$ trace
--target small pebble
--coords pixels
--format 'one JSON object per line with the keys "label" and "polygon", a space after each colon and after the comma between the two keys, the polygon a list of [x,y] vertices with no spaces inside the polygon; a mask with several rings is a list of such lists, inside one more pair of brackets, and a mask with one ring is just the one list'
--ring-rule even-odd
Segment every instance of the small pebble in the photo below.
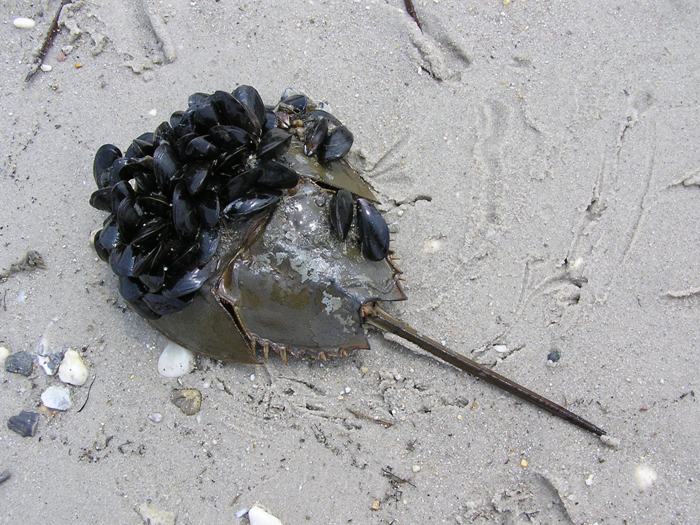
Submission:
{"label": "small pebble", "polygon": [[413,465],[412,468],[413,473],[417,473],[420,472],[421,468],[420,465]]}
{"label": "small pebble", "polygon": [[258,505],[254,505],[247,513],[247,517],[250,525],[283,525],[281,521],[277,518]]}
{"label": "small pebble", "polygon": [[380,510],[381,504],[380,500],[376,499],[374,499],[371,504],[371,510],[376,511]]}
{"label": "small pebble", "polygon": [[162,420],[162,414],[158,413],[153,413],[148,416],[148,418],[151,422],[156,423],[160,423]]}
{"label": "small pebble", "polygon": [[173,342],[169,342],[165,347],[158,360],[158,371],[162,376],[170,378],[180,377],[191,372],[194,368],[195,364],[195,356],[191,351]]}
{"label": "small pebble", "polygon": [[1,484],[10,479],[11,475],[12,474],[8,471],[10,470],[2,470],[4,471],[0,472],[0,484]]}
{"label": "small pebble", "polygon": [[5,362],[7,358],[11,353],[9,349],[5,347],[0,346],[0,367],[4,367],[5,366]]}
{"label": "small pebble", "polygon": [[184,389],[174,389],[171,395],[171,402],[181,410],[184,414],[189,416],[197,414],[201,408],[202,398],[201,392],[199,390],[191,388],[186,388]]}
{"label": "small pebble", "polygon": [[31,29],[35,27],[37,23],[33,19],[25,17],[18,17],[13,20],[13,24],[16,28],[23,29]]}
{"label": "small pebble", "polygon": [[143,521],[144,525],[175,525],[176,521],[176,514],[172,512],[162,510],[148,503],[143,503],[136,509]]}
{"label": "small pebble", "polygon": [[548,353],[547,357],[547,361],[552,363],[556,363],[560,360],[561,356],[560,352],[557,350],[553,350]]}
{"label": "small pebble", "polygon": [[21,352],[17,352],[8,356],[5,361],[5,370],[9,372],[27,376],[31,375],[33,368],[33,360],[32,355],[23,351]]}
{"label": "small pebble", "polygon": [[52,71],[53,67],[51,65],[47,64],[41,64],[40,69],[44,72],[48,72]]}
{"label": "small pebble", "polygon": [[39,413],[28,411],[21,411],[18,415],[10,417],[7,422],[8,428],[24,437],[31,437],[35,435],[37,429],[39,418]]}
{"label": "small pebble", "polygon": [[72,402],[69,389],[64,386],[50,386],[41,394],[41,400],[44,406],[50,409],[61,411],[66,411],[72,407]]}
{"label": "small pebble", "polygon": [[523,457],[520,461],[520,466],[524,469],[528,468],[529,464],[528,460],[524,458]]}
{"label": "small pebble", "polygon": [[59,378],[62,382],[78,386],[82,386],[87,381],[89,372],[80,354],[76,350],[70,349],[66,351],[66,352],[60,365],[58,374]]}
{"label": "small pebble", "polygon": [[47,375],[51,376],[55,375],[58,370],[63,358],[63,353],[53,353],[48,355],[37,355],[36,360],[37,364],[42,368]]}

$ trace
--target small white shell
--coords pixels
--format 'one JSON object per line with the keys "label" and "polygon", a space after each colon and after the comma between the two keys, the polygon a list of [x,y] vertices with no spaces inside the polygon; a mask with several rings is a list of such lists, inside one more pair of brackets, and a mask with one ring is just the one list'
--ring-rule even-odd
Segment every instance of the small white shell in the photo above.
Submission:
{"label": "small white shell", "polygon": [[33,19],[25,17],[18,17],[13,20],[13,24],[16,28],[23,29],[31,29],[35,27],[37,23]]}

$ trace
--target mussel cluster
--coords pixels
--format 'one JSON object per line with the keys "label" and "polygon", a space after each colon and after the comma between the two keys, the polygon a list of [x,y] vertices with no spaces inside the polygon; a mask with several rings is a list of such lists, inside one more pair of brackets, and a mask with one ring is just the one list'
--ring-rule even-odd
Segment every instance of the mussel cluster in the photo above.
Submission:
{"label": "mussel cluster", "polygon": [[[94,157],[93,172],[98,189],[90,197],[91,206],[110,213],[93,239],[95,250],[119,278],[119,290],[125,301],[144,317],[153,319],[184,309],[216,269],[216,257],[221,230],[258,213],[272,211],[286,191],[294,191],[301,177],[285,161],[284,155],[293,140],[302,141],[305,156],[315,156],[322,165],[342,159],[352,146],[353,136],[341,122],[301,93],[284,94],[276,106],[265,106],[259,94],[253,87],[241,85],[232,92],[217,91],[213,94],[195,93],[189,97],[187,110],[175,112],[153,132],[144,133],[134,140],[123,155],[115,145],[107,144],[100,147]],[[346,240],[356,207],[359,237],[364,255],[369,259],[377,261],[386,257],[389,249],[389,232],[384,219],[370,202],[341,189],[334,194],[330,216],[331,226],[341,240]]]}

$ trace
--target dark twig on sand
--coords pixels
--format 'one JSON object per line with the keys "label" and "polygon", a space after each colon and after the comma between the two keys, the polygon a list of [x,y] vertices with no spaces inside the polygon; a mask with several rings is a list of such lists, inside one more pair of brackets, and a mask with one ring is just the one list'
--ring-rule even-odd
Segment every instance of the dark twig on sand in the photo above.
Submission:
{"label": "dark twig on sand", "polygon": [[422,26],[419,20],[413,4],[412,0],[404,0],[404,3],[406,11],[411,17],[422,32]]}
{"label": "dark twig on sand", "polygon": [[94,383],[96,378],[96,374],[94,374],[92,379],[89,385],[86,397],[83,403],[79,409],[77,411],[78,413],[82,411],[85,407],[89,399],[92,387]]}
{"label": "dark twig on sand", "polygon": [[30,70],[25,77],[25,82],[31,81],[38,71],[45,58],[52,46],[55,38],[60,31],[59,21],[62,10],[68,4],[72,3],[72,0],[61,0],[61,2],[57,9],[46,33],[43,42],[41,46],[35,55],[35,62]]}

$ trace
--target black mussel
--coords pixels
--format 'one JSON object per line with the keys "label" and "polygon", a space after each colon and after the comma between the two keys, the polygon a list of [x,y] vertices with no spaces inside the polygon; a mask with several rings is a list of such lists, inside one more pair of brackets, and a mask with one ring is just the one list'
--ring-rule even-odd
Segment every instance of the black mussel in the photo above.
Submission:
{"label": "black mussel", "polygon": [[152,156],[154,149],[154,133],[145,133],[133,140],[125,153],[125,157],[130,159],[133,158],[138,158]]}
{"label": "black mussel", "polygon": [[261,168],[252,168],[230,178],[223,190],[223,202],[228,203],[243,196],[246,193],[255,185],[262,172]]}
{"label": "black mussel", "polygon": [[269,193],[260,193],[249,195],[236,199],[227,205],[223,212],[226,217],[230,219],[252,215],[264,211],[277,204],[280,199],[280,192]]}
{"label": "black mussel", "polygon": [[347,190],[343,189],[336,192],[330,202],[330,222],[332,231],[342,240],[346,239],[352,223],[353,215],[353,195]]}
{"label": "black mussel", "polygon": [[353,136],[346,126],[339,126],[334,129],[327,135],[326,139],[322,145],[318,150],[318,157],[320,162],[325,163],[340,159],[347,154],[351,147],[353,142]]}
{"label": "black mussel", "polygon": [[305,155],[312,156],[316,154],[319,147],[323,144],[327,137],[328,131],[328,119],[322,118],[307,126],[307,129],[305,134],[304,149]]}
{"label": "black mussel", "polygon": [[158,194],[152,193],[145,195],[137,195],[136,200],[137,203],[145,213],[162,217],[170,217],[171,209],[170,203],[167,198]]}
{"label": "black mussel", "polygon": [[210,228],[215,227],[219,220],[220,208],[219,199],[217,193],[209,190],[204,190],[197,197],[197,208],[200,221],[203,227]]}
{"label": "black mussel", "polygon": [[249,156],[249,151],[246,146],[242,146],[226,154],[221,156],[216,162],[213,168],[217,173],[221,173],[231,175],[238,173],[244,167]]}
{"label": "black mussel", "polygon": [[227,151],[231,151],[242,146],[247,146],[252,143],[252,137],[246,130],[240,127],[232,125],[217,125],[209,129],[209,140],[220,148]]}
{"label": "black mussel", "polygon": [[210,276],[215,268],[214,263],[200,268],[195,268],[185,273],[172,283],[166,283],[165,287],[163,291],[163,295],[171,297],[180,297],[185,296],[199,290]]}
{"label": "black mussel", "polygon": [[111,200],[112,187],[109,186],[104,188],[99,189],[92,193],[90,197],[89,204],[93,207],[99,210],[110,212],[112,208],[111,209],[112,198]]}
{"label": "black mussel", "polygon": [[202,229],[198,237],[198,247],[196,265],[201,266],[209,262],[215,254],[219,245],[219,235],[217,229]]}
{"label": "black mussel", "polygon": [[299,175],[293,170],[287,166],[277,161],[267,161],[262,166],[262,172],[257,181],[257,185],[282,189],[287,189],[295,187],[299,181]]}
{"label": "black mussel", "polygon": [[196,236],[199,226],[197,210],[191,197],[187,195],[184,185],[181,181],[174,188],[172,200],[172,216],[175,229],[178,235],[184,238],[192,238]]}
{"label": "black mussel", "polygon": [[148,291],[152,293],[156,293],[160,291],[164,285],[165,279],[165,273],[162,268],[152,273],[143,273],[139,275],[138,280],[146,287]]}
{"label": "black mussel", "polygon": [[[193,110],[189,109],[188,110],[177,116],[177,124],[173,126],[173,133],[176,138],[179,138],[190,133],[195,133],[195,128],[194,121]],[[171,124],[173,118],[171,115]]]}
{"label": "black mussel", "polygon": [[290,107],[297,113],[305,113],[310,103],[310,99],[306,95],[302,94],[294,94],[282,98],[280,102],[286,106]]}
{"label": "black mussel", "polygon": [[133,197],[126,197],[121,202],[116,212],[118,226],[121,239],[125,242],[131,239],[138,229],[143,219],[143,212],[140,207],[136,203],[136,199]]}
{"label": "black mussel", "polygon": [[149,273],[157,268],[161,264],[164,254],[164,250],[162,244],[158,244],[147,251],[141,251],[137,253],[136,260],[133,272],[135,277],[145,273]]}
{"label": "black mussel", "polygon": [[205,136],[199,136],[192,139],[185,148],[185,156],[190,159],[208,159],[210,160],[216,158],[219,154],[219,149]]}
{"label": "black mussel", "polygon": [[210,95],[205,93],[199,92],[195,92],[188,97],[188,108],[195,108],[207,102],[210,96]]}
{"label": "black mussel", "polygon": [[251,86],[245,85],[240,85],[233,92],[233,97],[249,110],[256,120],[256,130],[261,130],[266,120],[265,114],[266,110],[263,102],[257,90]]}
{"label": "black mussel", "polygon": [[94,248],[99,258],[104,261],[108,261],[109,257],[109,251],[102,245],[100,241],[100,236],[103,230],[98,230],[94,233],[92,241]]}
{"label": "black mussel", "polygon": [[262,132],[264,133],[268,131],[277,127],[277,118],[275,113],[273,109],[267,108],[265,115],[265,121]]}
{"label": "black mussel", "polygon": [[161,294],[146,293],[142,299],[145,304],[156,314],[160,316],[163,316],[175,313],[182,310],[190,304],[192,300],[193,296],[187,296],[178,298],[165,296]]}
{"label": "black mussel", "polygon": [[177,276],[182,274],[191,269],[195,266],[198,259],[199,249],[199,245],[191,240],[186,240],[179,239],[172,240],[166,252],[166,273],[170,276]]}
{"label": "black mussel", "polygon": [[172,180],[177,176],[181,167],[181,163],[173,147],[167,142],[163,142],[156,149],[153,156],[154,162],[154,171],[159,187],[167,192],[171,186]]}
{"label": "black mussel", "polygon": [[134,272],[136,264],[136,252],[131,244],[119,244],[110,253],[109,263],[114,273],[119,276],[134,277],[136,276]]}
{"label": "black mussel", "polygon": [[129,182],[124,181],[120,181],[112,187],[110,198],[111,198],[111,208],[112,212],[116,213],[123,199],[134,196],[134,192]]}
{"label": "black mussel", "polygon": [[158,187],[157,180],[153,172],[139,172],[134,175],[134,180],[136,187],[136,191],[139,193],[148,194],[157,191]]}
{"label": "black mussel", "polygon": [[161,144],[165,142],[172,143],[174,140],[174,131],[172,127],[169,122],[162,122],[156,129],[154,133],[154,138],[153,142],[155,149]]}
{"label": "black mussel", "polygon": [[316,122],[322,119],[327,119],[329,126],[336,127],[342,126],[342,124],[339,119],[338,119],[330,113],[323,110],[317,109],[307,113],[303,118],[306,124]]}
{"label": "black mussel", "polygon": [[120,243],[119,233],[116,218],[110,216],[105,222],[101,231],[98,237],[98,241],[102,249],[108,252],[112,252]]}
{"label": "black mussel", "polygon": [[262,138],[256,155],[261,159],[275,158],[285,153],[291,142],[292,136],[287,132],[278,128],[274,128],[265,133]]}
{"label": "black mussel", "polygon": [[211,174],[208,162],[194,162],[186,165],[182,171],[187,190],[190,195],[195,195],[205,188],[207,182]]}
{"label": "black mussel", "polygon": [[243,129],[257,136],[260,132],[260,128],[257,122],[257,118],[251,109],[246,106],[231,94],[223,91],[216,91],[211,97],[211,101],[215,109],[221,124],[226,125],[232,125]]}
{"label": "black mussel", "polygon": [[187,147],[192,140],[198,136],[195,132],[191,132],[183,135],[177,138],[174,145],[175,150],[179,158],[185,158],[186,152]]}
{"label": "black mussel", "polygon": [[121,296],[128,302],[137,301],[145,295],[146,291],[137,279],[121,276],[119,279],[119,291]]}
{"label": "black mussel", "polygon": [[377,209],[367,200],[361,198],[357,198],[358,222],[361,244],[363,253],[366,258],[373,261],[379,261],[383,259],[388,255],[390,239],[388,227],[384,219]]}
{"label": "black mussel", "polygon": [[103,144],[96,152],[93,163],[93,175],[98,188],[104,188],[110,184],[110,169],[112,165],[117,159],[122,157],[122,153],[115,145],[109,144]]}
{"label": "black mussel", "polygon": [[211,127],[219,124],[217,112],[211,101],[207,101],[193,108],[193,122],[198,133],[207,133]]}
{"label": "black mussel", "polygon": [[144,223],[132,238],[131,243],[140,248],[150,247],[160,242],[165,235],[166,235],[170,225],[164,218],[154,218]]}
{"label": "black mussel", "polygon": [[181,122],[185,113],[184,111],[176,111],[171,114],[171,115],[169,119],[169,122],[174,131]]}

